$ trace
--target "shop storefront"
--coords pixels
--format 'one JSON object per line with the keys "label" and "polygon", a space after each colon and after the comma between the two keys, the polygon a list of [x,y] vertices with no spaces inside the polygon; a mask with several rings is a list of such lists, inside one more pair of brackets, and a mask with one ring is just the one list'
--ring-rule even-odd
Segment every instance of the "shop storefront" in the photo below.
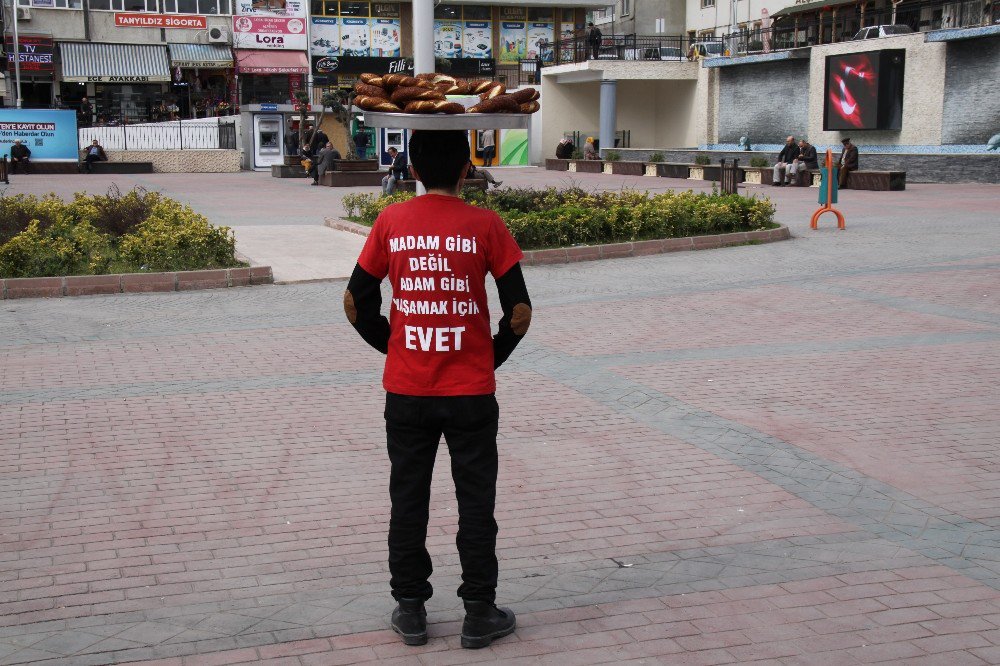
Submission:
{"label": "shop storefront", "polygon": [[271,51],[236,49],[235,54],[240,104],[291,104],[296,90],[304,89],[309,66],[304,51]]}
{"label": "shop storefront", "polygon": [[[58,93],[54,91],[54,70],[53,59],[54,43],[51,36],[42,35],[20,34],[18,42],[18,48],[21,77],[22,108],[49,108],[55,105],[57,101],[55,97]],[[12,34],[5,36],[5,50],[7,58],[7,71],[13,74],[15,53]],[[16,101],[10,98],[8,106],[14,106]]]}
{"label": "shop storefront", "polygon": [[231,49],[225,45],[183,43],[168,45],[173,78],[172,88],[182,118],[199,118],[229,115],[233,112],[232,95],[234,87],[234,63]]}
{"label": "shop storefront", "polygon": [[61,42],[60,46],[63,86],[83,83],[94,108],[94,122],[98,125],[128,124],[153,121],[154,108],[174,100],[170,88],[171,74],[166,46],[155,45],[85,43]]}

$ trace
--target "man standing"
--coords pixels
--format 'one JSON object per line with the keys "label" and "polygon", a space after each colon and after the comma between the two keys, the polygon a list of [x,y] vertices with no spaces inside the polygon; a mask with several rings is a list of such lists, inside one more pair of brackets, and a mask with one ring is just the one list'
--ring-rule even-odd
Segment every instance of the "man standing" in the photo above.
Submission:
{"label": "man standing", "polygon": [[23,144],[20,139],[16,139],[10,148],[11,166],[11,174],[17,173],[20,168],[25,174],[30,173],[30,160],[31,152],[29,148]]}
{"label": "man standing", "polygon": [[359,159],[366,159],[369,142],[369,136],[363,124],[359,123],[355,134],[353,138],[357,155]]}
{"label": "man standing", "polygon": [[481,140],[483,159],[483,166],[488,167],[492,166],[492,162],[495,156],[495,130],[485,130],[481,132],[482,136]]}
{"label": "man standing", "polygon": [[848,189],[848,176],[849,172],[858,170],[859,162],[859,156],[857,147],[851,141],[850,137],[842,139],[843,148],[839,163],[839,189]]}
{"label": "man standing", "polygon": [[387,151],[393,160],[388,173],[382,178],[382,189],[384,195],[389,195],[394,192],[398,181],[404,179],[407,168],[407,161],[404,153],[400,153],[395,147],[390,147]]}
{"label": "man standing", "polygon": [[797,166],[795,162],[799,155],[799,148],[796,144],[793,136],[788,136],[784,146],[779,153],[777,161],[774,167],[773,176],[773,185],[780,186],[786,182],[791,183],[796,171]]}
{"label": "man standing", "polygon": [[81,98],[79,113],[78,114],[80,127],[90,127],[93,115],[93,108],[87,96]]}
{"label": "man standing", "polygon": [[[433,465],[442,433],[447,443],[459,512],[457,540],[463,581],[458,590],[466,611],[460,644],[466,648],[481,648],[514,631],[516,622],[511,610],[495,606],[498,569],[494,512],[498,466],[497,438],[499,409],[495,396],[495,370],[507,359],[529,327],[532,311],[519,263],[523,255],[501,218],[495,212],[470,206],[458,197],[469,165],[469,140],[465,131],[415,131],[410,139],[409,156],[413,177],[423,183],[428,194],[386,207],[375,221],[344,294],[345,315],[366,342],[387,356],[383,378],[388,453],[391,464],[389,487],[391,506],[388,542],[391,592],[398,605],[392,614],[391,626],[409,646],[427,643],[425,601],[432,596],[432,561],[425,546]],[[492,339],[485,281],[486,273],[494,275],[503,312],[497,334]],[[393,295],[389,321],[382,315],[380,283],[388,275]]]}
{"label": "man standing", "polygon": [[587,38],[591,53],[592,59],[597,59],[598,57],[603,35],[599,28],[597,28],[592,22],[588,24],[588,33]]}

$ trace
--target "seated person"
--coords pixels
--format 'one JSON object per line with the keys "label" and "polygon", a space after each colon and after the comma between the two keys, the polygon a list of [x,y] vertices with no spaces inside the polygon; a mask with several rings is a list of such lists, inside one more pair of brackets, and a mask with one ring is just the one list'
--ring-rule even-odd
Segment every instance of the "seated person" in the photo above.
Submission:
{"label": "seated person", "polygon": [[557,144],[556,154],[556,159],[570,159],[575,149],[575,146],[569,138],[565,137]]}
{"label": "seated person", "polygon": [[98,161],[107,161],[108,158],[103,148],[99,143],[97,139],[94,139],[91,145],[85,149],[84,166],[87,173],[92,173],[92,163]]}
{"label": "seated person", "polygon": [[779,153],[777,162],[774,167],[773,178],[773,185],[780,186],[786,182],[791,183],[797,169],[796,159],[799,155],[799,146],[796,144],[793,136],[788,136],[784,146]]}
{"label": "seated person", "polygon": [[502,181],[497,181],[490,172],[484,169],[477,169],[476,165],[470,163],[466,179],[481,179],[492,185],[496,188],[500,187],[502,185]]}
{"label": "seated person", "polygon": [[384,195],[390,195],[395,191],[397,182],[404,179],[408,170],[406,157],[404,153],[400,153],[396,148],[390,147],[387,152],[393,159],[388,172],[382,179],[382,189]]}
{"label": "seated person", "polygon": [[334,160],[341,160],[341,155],[329,140],[319,151],[312,161],[308,174],[313,177],[313,181],[310,185],[319,185],[319,178],[328,171],[334,170]]}
{"label": "seated person", "polygon": [[806,170],[811,170],[818,169],[818,158],[816,148],[810,144],[805,139],[801,139],[798,144],[800,151],[799,157],[792,162],[795,169],[795,173],[799,174]]}
{"label": "seated person", "polygon": [[600,159],[593,137],[587,137],[584,147],[584,158],[587,160],[596,160]]}
{"label": "seated person", "polygon": [[841,140],[844,147],[838,165],[840,169],[838,179],[840,189],[846,189],[848,185],[849,172],[858,170],[859,166],[859,155],[857,147],[852,143],[850,138],[845,138]]}
{"label": "seated person", "polygon": [[20,139],[16,139],[10,149],[11,165],[10,173],[15,174],[20,168],[26,174],[30,172],[30,158],[31,152],[29,148],[23,144]]}

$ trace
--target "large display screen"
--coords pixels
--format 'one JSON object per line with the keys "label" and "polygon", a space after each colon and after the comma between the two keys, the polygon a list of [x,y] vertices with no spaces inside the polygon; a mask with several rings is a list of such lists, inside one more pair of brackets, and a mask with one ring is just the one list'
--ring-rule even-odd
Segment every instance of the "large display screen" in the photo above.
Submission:
{"label": "large display screen", "polygon": [[894,49],[828,56],[826,60],[826,72],[824,130],[835,131],[890,129],[900,129],[902,121],[903,81],[905,61],[905,50]]}

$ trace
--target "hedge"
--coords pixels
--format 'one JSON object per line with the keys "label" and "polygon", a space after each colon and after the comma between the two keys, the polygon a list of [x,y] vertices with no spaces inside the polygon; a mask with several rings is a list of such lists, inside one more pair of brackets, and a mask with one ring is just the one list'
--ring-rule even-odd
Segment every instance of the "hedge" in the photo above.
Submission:
{"label": "hedge", "polygon": [[[769,199],[712,193],[676,192],[671,191],[655,194],[633,191],[595,193],[576,188],[561,190],[550,188],[544,190],[507,188],[487,192],[463,191],[463,198],[476,205],[494,210],[500,215],[522,249],[533,249],[718,234],[776,228],[773,218],[775,210]],[[414,193],[397,193],[389,196],[373,194],[354,194],[343,196],[343,204],[349,218],[362,224],[371,225],[386,206],[413,198]]]}
{"label": "hedge", "polygon": [[235,257],[235,239],[230,228],[212,226],[206,218],[176,201],[154,192],[136,189],[124,194],[114,187],[106,195],[76,194],[71,202],[65,202],[52,194],[39,198],[27,195],[0,196],[0,278],[37,277],[228,268],[243,265]]}

